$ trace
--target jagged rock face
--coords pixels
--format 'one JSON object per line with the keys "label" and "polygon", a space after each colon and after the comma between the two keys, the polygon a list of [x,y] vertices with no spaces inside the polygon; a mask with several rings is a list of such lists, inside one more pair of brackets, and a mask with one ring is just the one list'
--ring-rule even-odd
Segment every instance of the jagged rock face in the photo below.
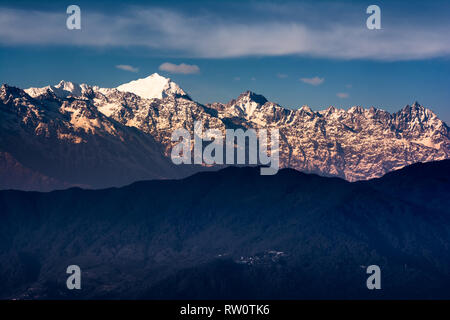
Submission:
{"label": "jagged rock face", "polygon": [[111,118],[127,126],[135,127],[144,132],[151,134],[155,140],[162,144],[166,155],[169,156],[172,145],[171,136],[173,131],[180,128],[184,128],[193,133],[194,121],[202,121],[205,128],[216,128],[225,131],[225,126],[221,119],[215,116],[216,112],[189,99],[183,97],[179,98],[169,96],[163,99],[143,99],[133,94],[114,91],[105,95],[101,94],[97,94],[94,100],[94,104],[103,112]]}
{"label": "jagged rock face", "polygon": [[[280,149],[280,163],[282,167],[289,167],[304,171],[341,177],[351,181],[380,177],[387,172],[398,169],[408,164],[448,158],[450,147],[448,127],[430,110],[416,103],[393,114],[375,108],[365,109],[358,107],[352,107],[347,111],[331,107],[324,111],[314,112],[306,105],[297,110],[288,110],[270,102],[256,104],[253,100],[254,110],[244,115],[245,120],[240,123],[246,127],[259,128],[278,128],[281,134]],[[209,105],[219,111],[219,116],[223,119],[235,117],[237,112],[244,109],[241,105],[248,99],[249,93],[225,105],[215,104]],[[251,107],[251,101],[245,105]]]}
{"label": "jagged rock face", "polygon": [[190,100],[171,97],[146,101],[138,97],[130,95],[116,96],[107,95],[95,101],[100,110],[108,106],[113,106],[114,111],[108,115],[120,122],[129,126],[134,126],[153,135],[157,141],[163,144],[167,156],[171,149],[170,134],[174,129],[182,127],[192,130],[194,121],[201,119],[205,128],[217,128],[223,130],[227,128],[268,128],[278,128],[280,132],[280,166],[293,168],[304,171],[317,173],[328,176],[337,176],[353,181],[379,177],[390,171],[398,169],[413,163],[445,159],[449,157],[450,144],[448,127],[430,110],[416,103],[394,114],[374,108],[351,107],[348,111],[331,107],[323,111],[315,112],[305,105],[297,110],[290,110],[268,101],[262,96],[248,91],[226,104],[215,103],[204,106]]}
{"label": "jagged rock face", "polygon": [[[46,182],[54,179],[59,182],[52,187],[57,188],[61,186],[104,187],[124,185],[137,180],[173,178],[179,176],[177,169],[164,155],[160,144],[156,142],[151,135],[131,127],[126,126],[102,114],[92,102],[84,96],[78,97],[58,98],[51,89],[35,98],[31,97],[22,90],[3,85],[0,90],[0,152],[7,152],[13,160],[3,161],[5,169],[22,166],[47,178]],[[20,182],[1,181],[0,188],[16,187]],[[30,189],[45,190],[52,188],[49,186]]]}
{"label": "jagged rock face", "polygon": [[[139,79],[113,89],[61,81],[58,85],[23,90],[3,85],[0,93],[1,131],[0,152],[7,152],[25,167],[64,182],[68,182],[65,171],[72,172],[74,167],[80,172],[87,167],[95,168],[95,172],[111,172],[120,164],[120,170],[116,170],[121,183],[152,178],[167,178],[180,177],[180,171],[167,160],[174,143],[170,138],[174,129],[185,128],[193,132],[194,122],[201,120],[205,129],[214,128],[223,131],[227,128],[280,129],[280,167],[287,167],[328,176],[337,176],[352,181],[374,178],[413,163],[445,159],[449,157],[450,143],[449,128],[430,110],[416,103],[392,114],[383,110],[372,108],[353,107],[346,111],[332,107],[316,112],[305,106],[297,110],[286,109],[249,90],[227,104],[217,103],[203,105],[194,101],[177,85],[169,79],[154,74],[144,79]],[[106,186],[117,180],[109,174],[95,175],[90,179],[77,173],[79,179],[70,179],[70,184]],[[110,164],[108,171],[101,170],[100,162]],[[29,161],[29,157],[36,157],[39,161]],[[50,164],[57,163],[56,167],[49,169]],[[104,183],[97,182],[105,177]]]}

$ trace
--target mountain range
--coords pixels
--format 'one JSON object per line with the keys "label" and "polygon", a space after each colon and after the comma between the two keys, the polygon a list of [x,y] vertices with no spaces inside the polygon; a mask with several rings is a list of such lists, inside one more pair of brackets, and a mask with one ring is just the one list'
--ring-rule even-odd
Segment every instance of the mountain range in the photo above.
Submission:
{"label": "mountain range", "polygon": [[340,177],[352,182],[375,178],[413,163],[448,159],[450,152],[450,134],[448,126],[429,109],[416,102],[393,114],[377,108],[364,109],[358,105],[347,110],[330,107],[322,111],[314,111],[306,105],[294,110],[285,108],[249,90],[227,103],[199,104],[172,80],[153,73],[147,78],[135,80],[112,89],[62,81],[57,85],[23,90],[3,84],[0,89],[0,189],[13,189],[46,191],[74,186],[89,188],[100,188],[125,185],[140,180],[182,178],[207,168],[201,167],[174,166],[169,157],[173,144],[170,138],[174,129],[183,128],[193,131],[195,121],[201,120],[205,129],[247,129],[278,128],[280,133],[280,166],[322,175]]}
{"label": "mountain range", "polygon": [[[125,187],[96,190],[70,189],[45,193],[8,190],[0,192],[0,298],[7,299],[326,299],[450,299],[450,197],[450,159],[427,163],[418,163],[385,175],[381,178],[355,182],[303,173],[290,169],[282,169],[274,176],[261,176],[255,167],[229,167],[219,171],[198,173],[182,180],[155,180],[135,183]],[[77,264],[81,269],[81,290],[66,290],[66,267]],[[367,290],[368,265],[378,265],[381,270],[381,290]]]}

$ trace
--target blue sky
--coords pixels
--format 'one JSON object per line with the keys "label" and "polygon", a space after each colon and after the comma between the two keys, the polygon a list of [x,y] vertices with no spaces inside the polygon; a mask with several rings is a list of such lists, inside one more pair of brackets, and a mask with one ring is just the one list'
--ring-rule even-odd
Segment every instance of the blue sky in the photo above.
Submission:
{"label": "blue sky", "polygon": [[[449,1],[314,1],[239,1],[149,1],[144,2],[78,1],[0,1],[0,82],[24,88],[58,83],[61,79],[111,87],[157,72],[170,77],[200,102],[228,101],[247,89],[263,94],[270,100],[292,109],[306,104],[317,110],[333,105],[345,108],[355,105],[374,106],[394,112],[416,100],[435,111],[445,122],[450,123],[450,9]],[[81,7],[82,30],[67,30],[65,10],[72,3]],[[375,3],[381,7],[381,30],[367,30],[366,25],[366,7]],[[163,63],[173,64],[172,68],[159,69]]]}

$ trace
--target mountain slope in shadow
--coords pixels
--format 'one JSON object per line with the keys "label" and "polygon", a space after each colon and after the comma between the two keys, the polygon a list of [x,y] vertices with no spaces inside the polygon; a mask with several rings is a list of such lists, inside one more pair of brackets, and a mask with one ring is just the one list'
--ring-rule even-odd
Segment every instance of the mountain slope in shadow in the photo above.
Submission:
{"label": "mountain slope in shadow", "polygon": [[[259,176],[259,168],[227,168],[217,172],[205,172],[180,180],[138,182],[126,187],[97,190],[72,189],[47,193],[8,191],[0,191],[0,298],[69,299],[76,298],[117,299],[210,299],[214,298],[255,299],[369,299],[450,298],[450,214],[448,194],[450,187],[450,160],[410,166],[375,180],[353,183],[336,178],[326,178],[285,169],[274,176]],[[82,289],[70,291],[66,287],[66,267],[72,264],[79,265],[82,271]],[[381,290],[367,290],[367,266],[376,264],[381,268]]]}

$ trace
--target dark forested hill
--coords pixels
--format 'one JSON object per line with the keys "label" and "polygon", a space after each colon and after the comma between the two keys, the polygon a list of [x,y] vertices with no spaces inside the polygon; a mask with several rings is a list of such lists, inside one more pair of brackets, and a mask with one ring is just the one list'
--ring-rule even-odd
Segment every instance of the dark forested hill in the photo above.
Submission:
{"label": "dark forested hill", "polygon": [[[274,299],[289,298],[450,298],[450,201],[448,195],[450,188],[450,160],[412,165],[375,180],[352,183],[336,178],[326,178],[285,169],[274,176],[259,176],[259,168],[227,168],[217,172],[205,172],[180,180],[138,182],[126,187],[101,190],[72,189],[47,193],[0,191],[0,298],[194,298],[270,298]],[[82,271],[82,290],[69,291],[66,287],[66,267],[72,264],[79,265]],[[371,291],[366,288],[366,266],[380,265],[382,290]]]}

